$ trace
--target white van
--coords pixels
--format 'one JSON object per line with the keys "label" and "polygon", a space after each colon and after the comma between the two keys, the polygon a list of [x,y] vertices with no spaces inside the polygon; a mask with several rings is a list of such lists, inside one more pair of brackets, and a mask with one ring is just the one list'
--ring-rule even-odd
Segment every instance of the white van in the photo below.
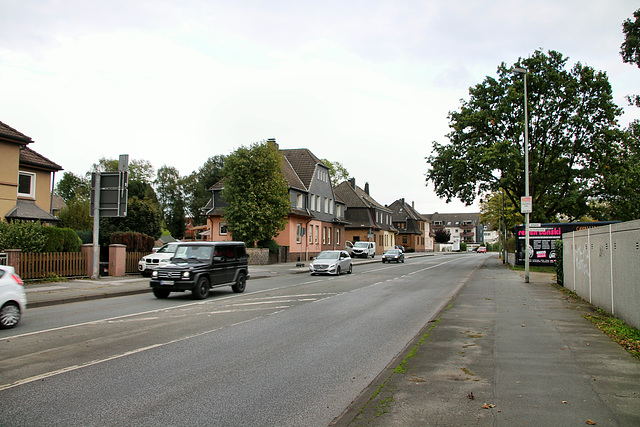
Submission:
{"label": "white van", "polygon": [[366,258],[370,256],[371,258],[375,257],[376,250],[376,246],[375,242],[358,241],[353,244],[352,253],[351,257],[362,257]]}

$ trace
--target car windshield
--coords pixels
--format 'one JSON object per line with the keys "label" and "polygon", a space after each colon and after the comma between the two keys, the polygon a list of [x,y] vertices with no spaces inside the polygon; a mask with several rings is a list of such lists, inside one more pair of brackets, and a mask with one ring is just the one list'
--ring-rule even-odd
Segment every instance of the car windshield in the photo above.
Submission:
{"label": "car windshield", "polygon": [[359,248],[368,248],[368,242],[356,242],[354,246],[354,247]]}
{"label": "car windshield", "polygon": [[175,253],[178,246],[178,244],[176,243],[172,243],[164,246],[159,249],[158,250],[156,253]]}
{"label": "car windshield", "polygon": [[338,252],[322,252],[315,258],[318,259],[338,259],[340,253]]}
{"label": "car windshield", "polygon": [[398,255],[399,251],[400,250],[394,249],[390,249],[392,250],[387,250],[385,254],[388,255]]}
{"label": "car windshield", "polygon": [[198,246],[182,245],[177,248],[174,258],[175,259],[193,260],[210,261],[211,259],[213,247],[203,246]]}

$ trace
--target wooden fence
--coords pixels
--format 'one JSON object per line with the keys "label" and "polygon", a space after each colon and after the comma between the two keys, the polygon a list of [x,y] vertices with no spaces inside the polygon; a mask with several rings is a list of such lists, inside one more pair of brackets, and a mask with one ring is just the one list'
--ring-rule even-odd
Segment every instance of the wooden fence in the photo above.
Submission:
{"label": "wooden fence", "polygon": [[126,255],[126,270],[125,268],[126,273],[139,273],[138,267],[138,263],[141,259],[143,257],[151,253],[149,252],[127,252]]}
{"label": "wooden fence", "polygon": [[87,262],[86,255],[81,252],[70,252],[66,253],[22,253],[20,257],[20,267],[19,271],[22,279],[29,279],[44,278],[50,276],[70,277],[77,276],[86,276],[87,270]]}

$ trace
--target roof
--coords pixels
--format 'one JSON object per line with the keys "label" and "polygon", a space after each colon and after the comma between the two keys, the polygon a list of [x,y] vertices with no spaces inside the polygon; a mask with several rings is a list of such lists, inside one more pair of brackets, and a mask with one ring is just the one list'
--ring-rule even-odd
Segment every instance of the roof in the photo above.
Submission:
{"label": "roof", "polygon": [[11,127],[0,121],[0,140],[9,140],[16,143],[24,145],[28,144],[33,142],[31,138]]}
{"label": "roof", "polygon": [[453,226],[463,221],[471,221],[474,225],[478,225],[480,222],[480,213],[436,213],[427,216],[432,223],[435,221],[442,221],[445,226],[449,225]]}
{"label": "roof", "polygon": [[20,166],[24,165],[32,167],[46,170],[51,171],[58,171],[62,170],[62,167],[47,158],[43,156],[26,146],[20,147]]}
{"label": "roof", "polygon": [[17,200],[17,205],[4,217],[8,219],[33,221],[38,220],[46,222],[57,222],[58,219],[35,204],[35,201],[31,200]]}
{"label": "roof", "polygon": [[348,209],[351,208],[376,208],[387,212],[392,213],[390,209],[384,206],[379,203],[363,190],[359,187],[355,185],[355,182],[344,181],[334,188],[334,193],[344,201]]}
{"label": "roof", "polygon": [[326,167],[319,158],[312,153],[309,149],[283,149],[279,151],[282,153],[306,188],[309,188],[313,179],[314,173],[317,165],[320,164]]}

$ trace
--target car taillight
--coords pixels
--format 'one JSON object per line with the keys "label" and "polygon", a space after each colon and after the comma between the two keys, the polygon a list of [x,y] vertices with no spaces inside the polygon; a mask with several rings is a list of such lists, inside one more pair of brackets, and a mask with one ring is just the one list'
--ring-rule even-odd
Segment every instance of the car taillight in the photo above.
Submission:
{"label": "car taillight", "polygon": [[16,281],[17,284],[23,286],[23,282],[21,278],[17,275],[15,274],[11,274],[12,278]]}

